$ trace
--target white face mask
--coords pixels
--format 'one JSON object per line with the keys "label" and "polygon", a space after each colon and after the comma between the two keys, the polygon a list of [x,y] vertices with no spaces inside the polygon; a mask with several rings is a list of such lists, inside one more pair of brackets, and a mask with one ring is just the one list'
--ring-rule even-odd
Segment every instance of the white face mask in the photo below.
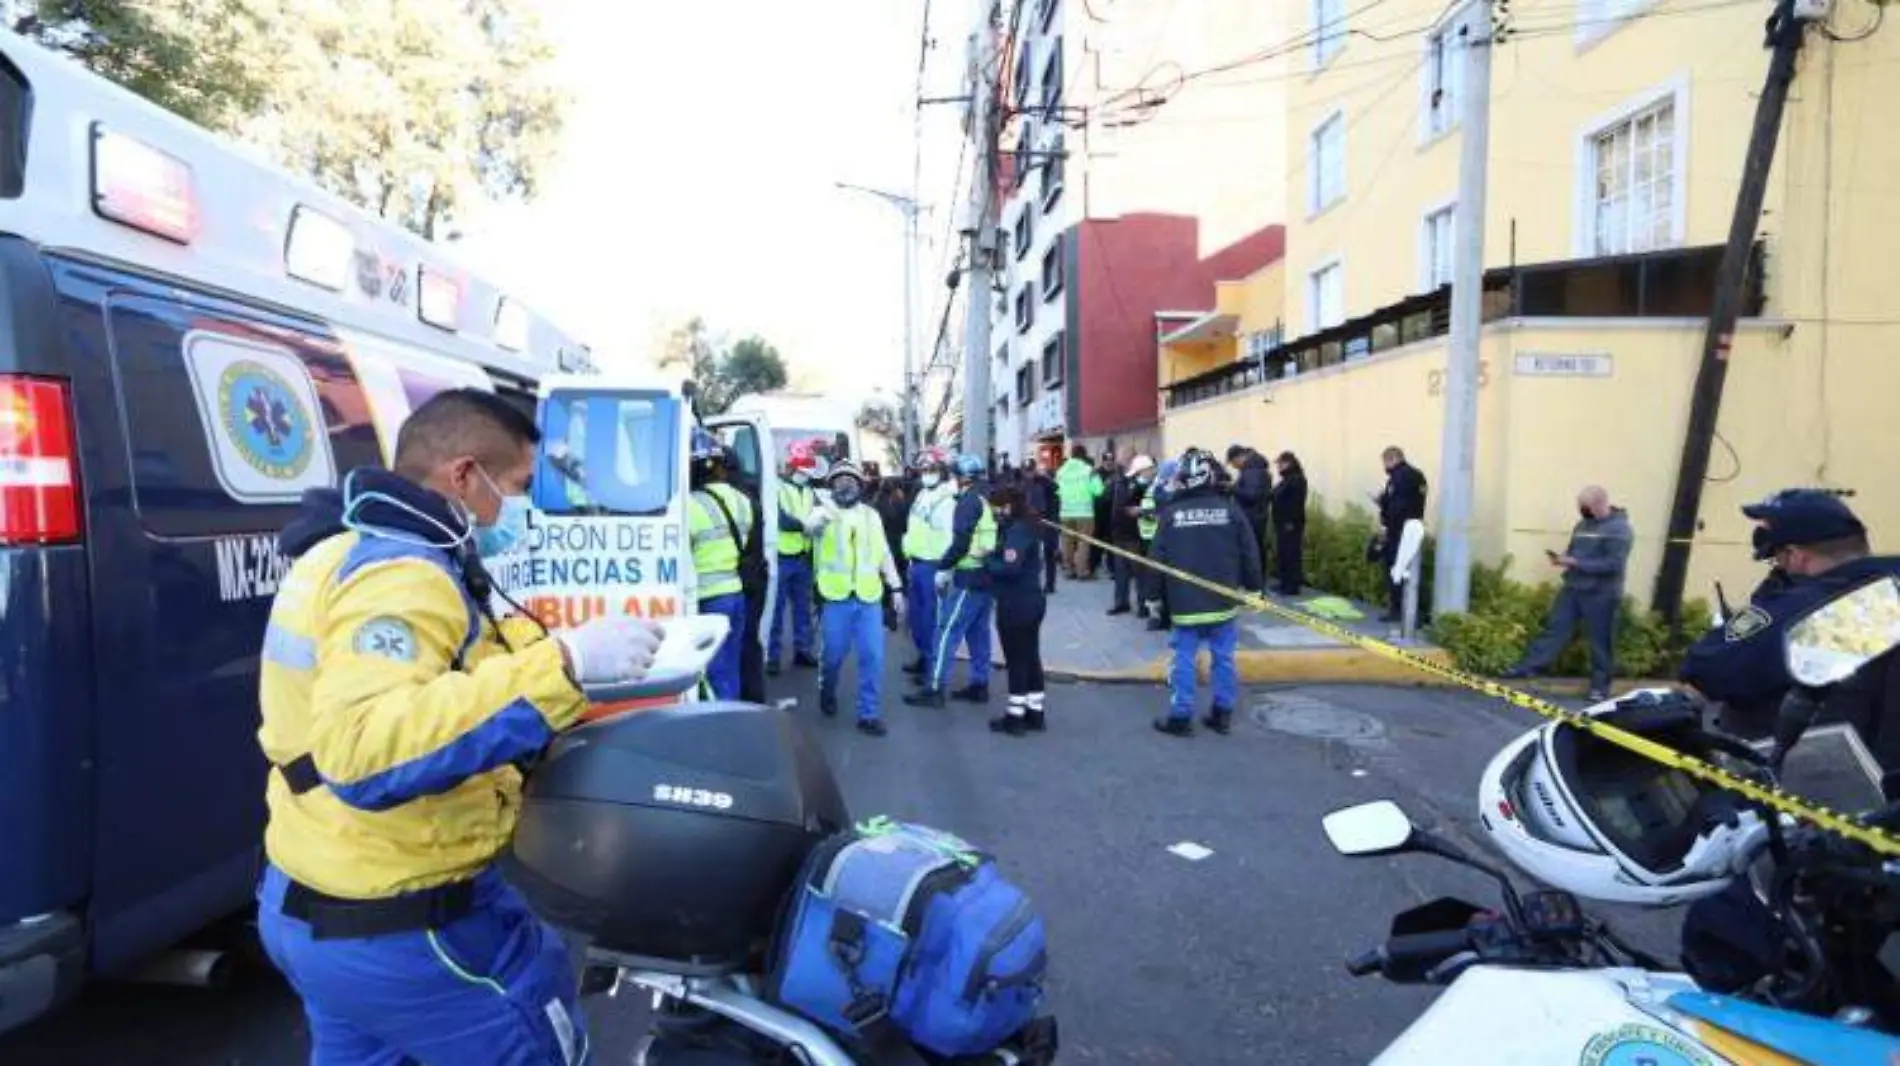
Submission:
{"label": "white face mask", "polygon": [[934,472],[928,472],[922,475],[921,481],[924,486],[928,488],[933,488],[937,486],[941,483],[941,476]]}
{"label": "white face mask", "polygon": [[806,472],[802,471],[797,471],[791,474],[791,481],[797,486],[804,487],[809,484],[810,478]]}

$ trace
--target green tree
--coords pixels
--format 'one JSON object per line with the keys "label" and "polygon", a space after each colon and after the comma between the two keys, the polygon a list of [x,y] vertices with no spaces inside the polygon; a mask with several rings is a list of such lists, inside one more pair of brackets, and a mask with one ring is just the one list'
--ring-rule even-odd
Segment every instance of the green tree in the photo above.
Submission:
{"label": "green tree", "polygon": [[287,167],[367,209],[431,238],[455,220],[460,207],[474,198],[529,199],[535,195],[561,128],[566,99],[550,79],[555,53],[527,0],[90,0],[41,0],[33,35],[110,79],[208,128],[255,142]]}
{"label": "green tree", "polygon": [[727,391],[727,405],[745,395],[767,393],[784,387],[789,379],[784,362],[776,347],[754,334],[739,340],[721,362],[718,373]]}

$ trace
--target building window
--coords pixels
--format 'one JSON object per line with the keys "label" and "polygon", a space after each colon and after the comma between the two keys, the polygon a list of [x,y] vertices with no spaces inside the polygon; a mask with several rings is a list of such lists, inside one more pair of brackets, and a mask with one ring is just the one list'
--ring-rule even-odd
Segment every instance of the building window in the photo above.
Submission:
{"label": "building window", "polygon": [[1025,282],[1019,288],[1015,298],[1015,322],[1018,332],[1027,332],[1032,324],[1034,312],[1033,287],[1031,283]]}
{"label": "building window", "polygon": [[1056,36],[1052,43],[1050,52],[1042,71],[1041,99],[1044,121],[1056,121],[1063,94],[1062,53],[1062,38]]}
{"label": "building window", "polygon": [[1015,398],[1017,407],[1027,407],[1034,397],[1034,390],[1035,382],[1033,361],[1029,361],[1019,367],[1016,374],[1015,389]]}
{"label": "building window", "polygon": [[1454,206],[1448,205],[1424,215],[1421,236],[1421,292],[1431,292],[1453,281]]}
{"label": "building window", "polygon": [[1042,383],[1046,391],[1060,386],[1063,380],[1065,353],[1065,333],[1057,332],[1048,339],[1043,346],[1041,354],[1042,374]]}
{"label": "building window", "polygon": [[1035,207],[1034,202],[1025,202],[1018,214],[1014,226],[1013,240],[1016,259],[1020,261],[1026,257],[1032,245],[1033,237],[1033,214]]}
{"label": "building window", "polygon": [[1465,56],[1463,43],[1465,25],[1463,13],[1453,16],[1426,37],[1426,56],[1422,70],[1423,84],[1421,131],[1424,140],[1445,134],[1457,124],[1457,110],[1459,106]]}
{"label": "building window", "polygon": [[1059,0],[1038,0],[1037,13],[1038,24],[1044,32],[1048,30],[1059,6]]}
{"label": "building window", "polygon": [[1592,187],[1587,212],[1590,254],[1601,256],[1647,251],[1674,245],[1680,241],[1683,182],[1681,150],[1684,139],[1676,128],[1677,110],[1674,94],[1597,129],[1588,135],[1587,165]]}
{"label": "building window", "polygon": [[1033,58],[1032,41],[1025,37],[1015,57],[1016,65],[1013,88],[1013,99],[1018,107],[1026,100],[1032,86]]}
{"label": "building window", "polygon": [[1024,182],[1031,160],[1031,138],[1032,126],[1030,122],[1025,120],[1019,133],[1013,159],[1013,188],[1020,188]]}
{"label": "building window", "polygon": [[1309,140],[1309,215],[1317,215],[1345,196],[1345,120],[1343,112],[1336,112],[1312,130]]}
{"label": "building window", "polygon": [[1042,257],[1042,296],[1045,301],[1051,299],[1061,292],[1065,281],[1063,259],[1064,242],[1063,236],[1058,234]]}
{"label": "building window", "polygon": [[1306,297],[1308,333],[1315,333],[1338,325],[1344,321],[1343,302],[1343,263],[1335,260],[1309,273]]}
{"label": "building window", "polygon": [[1615,31],[1625,20],[1652,4],[1655,0],[1582,0],[1578,5],[1578,39],[1581,44],[1586,44],[1600,39]]}
{"label": "building window", "polygon": [[1343,48],[1345,41],[1345,0],[1311,0],[1311,10],[1315,34],[1312,53],[1312,65],[1314,69],[1322,68]]}
{"label": "building window", "polygon": [[1046,212],[1059,199],[1063,188],[1065,155],[1064,139],[1060,135],[1052,141],[1041,172],[1041,199]]}

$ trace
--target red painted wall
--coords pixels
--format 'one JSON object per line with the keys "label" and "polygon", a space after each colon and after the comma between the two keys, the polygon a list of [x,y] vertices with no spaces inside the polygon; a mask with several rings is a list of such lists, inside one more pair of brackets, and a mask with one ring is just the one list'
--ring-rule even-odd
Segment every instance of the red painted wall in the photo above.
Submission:
{"label": "red painted wall", "polygon": [[1084,220],[1074,232],[1075,244],[1070,330],[1076,392],[1071,405],[1070,431],[1073,436],[1101,436],[1156,425],[1158,370],[1154,315],[1158,311],[1204,311],[1214,308],[1215,281],[1237,279],[1278,260],[1284,253],[1284,230],[1278,226],[1265,228],[1201,260],[1198,255],[1198,220],[1184,216],[1137,214],[1115,219]]}

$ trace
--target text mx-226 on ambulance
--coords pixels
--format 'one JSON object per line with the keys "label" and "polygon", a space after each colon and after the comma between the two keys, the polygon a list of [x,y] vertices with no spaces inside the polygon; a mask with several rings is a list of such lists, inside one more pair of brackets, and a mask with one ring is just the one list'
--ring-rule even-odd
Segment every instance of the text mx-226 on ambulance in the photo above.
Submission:
{"label": "text mx-226 on ambulance", "polygon": [[386,463],[399,423],[416,404],[446,387],[492,388],[530,408],[547,373],[591,369],[586,350],[424,242],[348,206],[20,38],[0,32],[0,827],[0,1031],[43,1013],[91,974],[126,970],[251,902],[257,872],[266,767],[258,746],[257,675],[270,600],[286,564],[275,543],[305,489],[335,485],[350,468]]}

